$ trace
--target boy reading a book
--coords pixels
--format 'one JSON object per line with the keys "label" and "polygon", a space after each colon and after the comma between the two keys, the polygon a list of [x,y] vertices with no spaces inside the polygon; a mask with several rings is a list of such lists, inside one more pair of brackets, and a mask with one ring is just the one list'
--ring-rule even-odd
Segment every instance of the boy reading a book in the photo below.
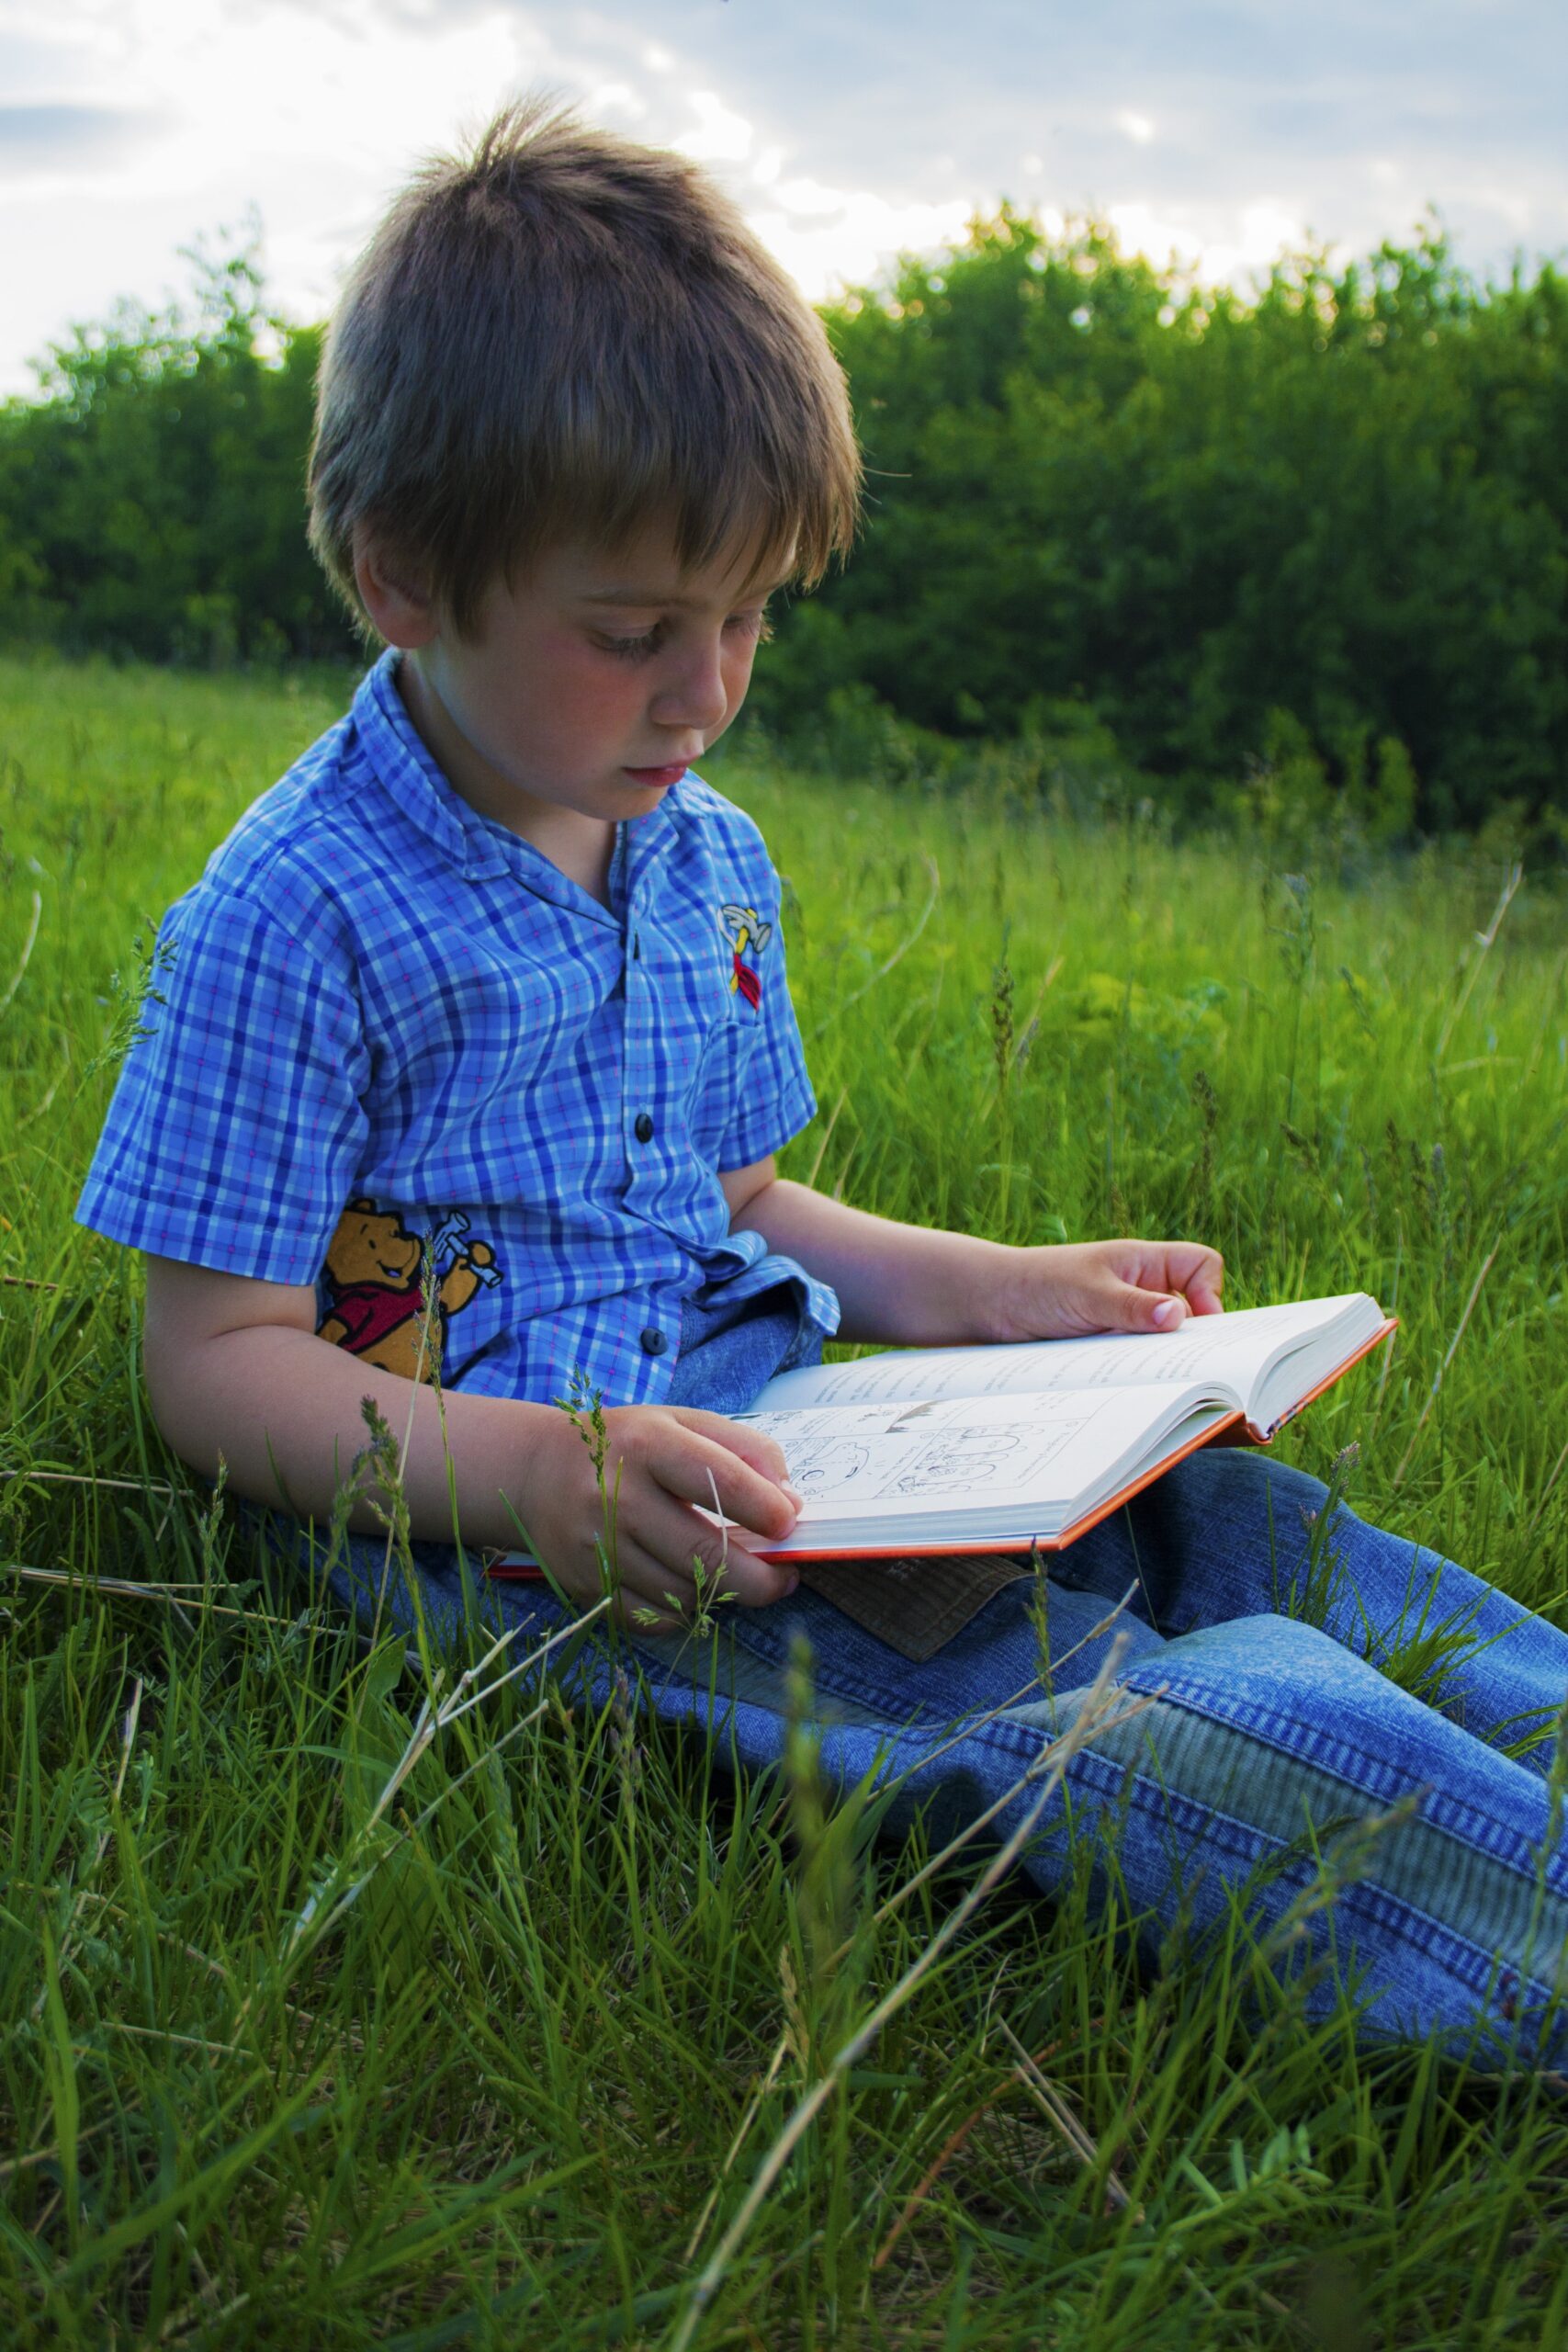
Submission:
{"label": "boy reading a book", "polygon": [[[381,1582],[386,1547],[363,1500],[333,1587],[372,1623],[462,1611],[468,1555],[527,1536],[555,1584],[486,1597],[544,1623],[599,1593],[603,1510],[592,1462],[562,1396],[603,1398],[620,1610],[661,1711],[705,1719],[710,1668],[681,1624],[722,1567],[723,1718],[748,1761],[778,1754],[781,1664],[798,1628],[812,1640],[829,1770],[904,1770],[905,1810],[943,1784],[970,1807],[1001,1792],[1079,1703],[1103,1657],[1106,1607],[1135,1585],[1124,1683],[1164,1695],[1134,1725],[1077,1755],[1068,1782],[1080,1816],[1125,1802],[1120,1866],[1151,1919],[1222,1917],[1226,1884],[1268,1863],[1257,1917],[1276,1917],[1311,1874],[1314,1827],[1424,1793],[1337,1907],[1341,1957],[1370,1968],[1368,2031],[1558,2039],[1549,1960],[1568,1936],[1568,1874],[1551,1859],[1544,1925],[1526,1949],[1546,1801],[1541,1745],[1568,1686],[1568,1639],[1470,1577],[1339,1512],[1314,1529],[1324,1489],[1253,1456],[1197,1454],[1052,1568],[1048,1622],[1064,1668],[1043,1688],[1027,1559],[796,1571],[758,1556],[794,1527],[799,1506],[780,1449],[734,1419],[775,1372],[817,1360],[826,1336],[928,1345],[1175,1328],[1221,1310],[1221,1260],[1201,1243],[1122,1241],[1023,1250],[885,1222],[777,1175],[774,1157],[815,1111],[785,979],[778,880],[755,826],[691,771],[740,708],[773,591],[818,579],[853,530],[859,468],[844,387],[815,314],[694,166],[527,107],[502,115],[466,158],[429,165],[393,207],[355,274],[327,344],[311,469],[311,538],[330,572],[388,647],[344,718],[243,819],[166,920],[160,995],[128,1060],[80,1207],[86,1222],[147,1253],[146,1380],[161,1428],[180,1455],[267,1510],[306,1559],[363,1439],[367,1396],[401,1436],[419,1592]],[[1418,1608],[1473,1629],[1457,1722],[1420,1705],[1376,1670],[1414,1592]],[[1321,1631],[1286,1611],[1327,1535],[1342,1568]],[[1027,1862],[1045,1885],[1061,1864],[1062,1818]]]}

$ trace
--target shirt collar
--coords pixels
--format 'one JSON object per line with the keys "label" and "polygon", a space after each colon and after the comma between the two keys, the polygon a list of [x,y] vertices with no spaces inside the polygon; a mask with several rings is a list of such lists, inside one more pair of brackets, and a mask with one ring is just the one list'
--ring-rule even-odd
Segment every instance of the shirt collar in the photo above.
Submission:
{"label": "shirt collar", "polygon": [[[470,807],[457,793],[416,731],[396,684],[399,650],[389,648],[362,681],[351,712],[359,741],[379,784],[408,821],[468,880],[511,875],[540,897],[603,922],[616,922],[616,918],[527,842]],[[656,808],[623,828],[626,854],[622,883],[628,904],[681,831],[674,794],[667,794]]]}

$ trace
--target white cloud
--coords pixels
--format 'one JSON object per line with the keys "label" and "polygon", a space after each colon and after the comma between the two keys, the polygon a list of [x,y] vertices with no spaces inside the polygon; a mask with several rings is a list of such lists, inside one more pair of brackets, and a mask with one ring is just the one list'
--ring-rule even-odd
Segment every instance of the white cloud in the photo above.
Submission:
{"label": "white cloud", "polygon": [[[129,160],[108,146],[84,155],[63,146],[54,159],[0,187],[0,233],[7,238],[9,334],[0,345],[0,385],[27,382],[24,360],[74,317],[101,313],[122,290],[156,301],[186,276],[174,249],[200,234],[235,225],[257,204],[265,228],[269,295],[293,316],[321,316],[389,195],[420,157],[484,120],[500,99],[537,81],[586,84],[537,26],[498,0],[434,26],[365,0],[333,0],[330,9],[309,9],[298,0],[249,0],[232,10],[198,0],[71,0],[60,12],[63,40],[46,45],[42,13],[14,3],[0,15],[0,43],[28,17],[37,83],[49,74],[78,101],[112,91],[118,107],[159,119],[158,135],[141,140]],[[605,91],[635,107],[637,96],[625,82]],[[47,219],[54,237],[17,234]]]}
{"label": "white cloud", "polygon": [[648,100],[623,81],[593,85],[584,93],[583,107],[590,118],[608,123],[618,116],[637,123],[644,121],[649,114]]}
{"label": "white cloud", "polygon": [[1252,273],[1312,230],[1351,252],[1404,234],[1428,198],[1439,203],[1466,258],[1483,268],[1523,241],[1550,250],[1568,241],[1568,170],[1555,107],[1568,20],[1560,0],[1514,0],[1506,11],[1478,11],[1472,0],[1430,0],[1418,51],[1388,8],[1351,16],[1327,0],[1320,52],[1354,62],[1295,74],[1296,51],[1278,12],[1234,1],[1191,18],[1123,0],[1071,17],[1004,0],[968,0],[964,11],[912,9],[890,0],[0,0],[0,236],[6,242],[6,301],[0,308],[0,389],[28,381],[21,363],[74,317],[102,315],[121,291],[155,300],[185,277],[175,248],[258,207],[266,231],[270,292],[287,311],[318,317],[389,195],[421,154],[451,146],[509,94],[543,85],[581,103],[590,117],[703,159],[813,296],[874,277],[897,252],[949,243],[1004,195],[1108,216],[1128,243],[1214,278]]}
{"label": "white cloud", "polygon": [[168,133],[141,153],[133,175],[136,197],[204,186],[229,174],[242,157],[259,177],[286,162],[330,174],[334,164],[411,160],[461,118],[490,110],[498,93],[515,87],[547,62],[550,44],[502,6],[444,28],[439,37],[360,0],[321,16],[288,0],[251,0],[242,12],[214,8],[208,0],[120,0],[111,14],[95,2],[71,28],[91,59],[75,86],[114,90],[118,104],[159,111],[169,120]]}
{"label": "white cloud", "polygon": [[1206,218],[1196,223],[1188,213],[1168,212],[1144,202],[1113,204],[1106,208],[1106,217],[1124,250],[1160,264],[1173,261],[1204,284],[1242,283],[1267,268],[1282,251],[1299,249],[1308,239],[1307,226],[1297,214],[1269,199],[1242,206],[1239,216],[1205,207]]}
{"label": "white cloud", "polygon": [[100,314],[119,289],[156,301],[185,275],[172,249],[205,231],[240,222],[254,199],[265,229],[269,295],[290,315],[321,316],[388,197],[421,154],[453,144],[507,93],[542,83],[580,100],[592,119],[620,121],[718,170],[763,239],[815,300],[874,277],[897,254],[961,238],[977,197],[921,198],[879,190],[874,181],[799,170],[800,144],[772,137],[716,83],[694,88],[674,49],[652,39],[632,54],[615,24],[584,11],[543,12],[500,0],[430,13],[384,8],[378,0],[249,0],[233,8],[200,0],[64,0],[57,20],[26,0],[0,0],[0,41],[21,26],[54,59],[51,96],[165,116],[166,129],[128,161],[108,148],[84,155],[65,152],[0,191],[0,233],[16,227],[16,199],[49,197],[51,215],[76,250],[7,269],[16,283],[18,344],[0,350],[0,383],[26,381],[22,361],[73,316]]}
{"label": "white cloud", "polygon": [[892,200],[868,189],[836,189],[805,178],[778,183],[775,205],[744,204],[753,228],[812,300],[825,300],[849,287],[873,280],[899,253],[924,250],[960,240],[976,206],[968,198],[940,203]]}
{"label": "white cloud", "polygon": [[687,101],[698,117],[698,128],[682,133],[671,143],[694,160],[706,163],[742,162],[750,155],[754,141],[753,126],[727,106],[715,91],[692,91]]}

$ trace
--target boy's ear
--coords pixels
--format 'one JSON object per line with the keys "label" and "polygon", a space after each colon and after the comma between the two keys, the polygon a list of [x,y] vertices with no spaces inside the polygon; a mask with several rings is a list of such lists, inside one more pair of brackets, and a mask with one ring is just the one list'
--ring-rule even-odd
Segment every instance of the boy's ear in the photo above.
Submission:
{"label": "boy's ear", "polygon": [[355,527],[353,542],[355,580],[361,601],[376,629],[387,642],[403,650],[414,650],[430,643],[438,632],[438,618],[433,595],[415,568],[362,526]]}

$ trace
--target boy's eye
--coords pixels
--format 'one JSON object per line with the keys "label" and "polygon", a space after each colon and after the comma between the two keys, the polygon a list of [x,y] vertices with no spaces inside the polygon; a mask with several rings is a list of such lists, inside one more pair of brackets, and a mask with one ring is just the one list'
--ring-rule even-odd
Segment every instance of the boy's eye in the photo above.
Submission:
{"label": "boy's eye", "polygon": [[[618,658],[635,662],[649,657],[658,650],[664,640],[666,624],[660,622],[642,633],[623,636],[603,635],[597,640],[603,650]],[[766,606],[729,616],[725,624],[726,628],[750,638],[759,643],[766,641],[773,633]]]}

